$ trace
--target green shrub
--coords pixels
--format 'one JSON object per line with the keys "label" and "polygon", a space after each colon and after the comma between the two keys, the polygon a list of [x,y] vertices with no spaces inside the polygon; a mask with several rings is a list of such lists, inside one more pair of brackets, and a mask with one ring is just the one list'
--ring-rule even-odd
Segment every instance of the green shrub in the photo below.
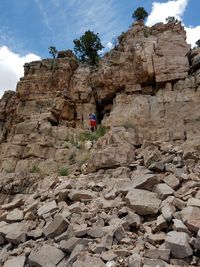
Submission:
{"label": "green shrub", "polygon": [[80,134],[79,137],[80,141],[84,142],[87,141],[96,141],[101,137],[105,135],[107,131],[107,128],[104,126],[99,126],[95,132],[93,132],[87,131]]}
{"label": "green shrub", "polygon": [[148,29],[144,29],[143,31],[145,39],[146,37],[147,39],[150,35],[150,33]]}
{"label": "green shrub", "polygon": [[30,173],[39,173],[40,172],[40,168],[36,165],[33,165],[31,169],[30,168]]}
{"label": "green shrub", "polygon": [[59,176],[68,176],[69,174],[69,169],[66,167],[64,167],[60,169],[59,172]]}

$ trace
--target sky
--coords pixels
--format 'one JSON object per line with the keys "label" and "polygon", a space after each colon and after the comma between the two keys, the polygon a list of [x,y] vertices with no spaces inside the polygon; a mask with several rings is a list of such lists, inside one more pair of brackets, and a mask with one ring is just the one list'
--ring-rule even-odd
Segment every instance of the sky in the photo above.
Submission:
{"label": "sky", "polygon": [[200,0],[101,0],[0,0],[0,9],[1,13],[0,20],[0,98],[5,90],[15,90],[17,82],[23,75],[23,67],[24,63],[51,57],[48,51],[48,46],[54,46],[59,50],[74,49],[73,40],[80,37],[87,29],[98,33],[105,48],[105,50],[109,50],[112,46],[112,42],[122,32],[128,30],[129,26],[133,23],[132,14],[137,7],[142,6],[150,14],[145,23],[149,26],[153,25],[158,22],[165,22],[165,18],[172,15],[183,22],[187,33],[187,40],[193,47],[200,36],[200,22],[199,18]]}

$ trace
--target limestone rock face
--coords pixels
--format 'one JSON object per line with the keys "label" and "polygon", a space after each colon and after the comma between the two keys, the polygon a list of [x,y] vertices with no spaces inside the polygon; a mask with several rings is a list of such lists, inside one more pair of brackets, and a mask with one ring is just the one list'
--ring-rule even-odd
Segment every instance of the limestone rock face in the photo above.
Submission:
{"label": "limestone rock face", "polygon": [[[200,76],[196,59],[199,54],[199,50],[193,50],[189,53],[190,48],[185,40],[186,36],[184,29],[180,23],[158,24],[149,28],[138,22],[126,32],[119,36],[119,44],[102,58],[98,66],[92,68],[85,64],[79,63],[71,51],[60,51],[57,59],[47,59],[24,64],[24,75],[18,83],[16,93],[7,91],[0,101],[0,173],[3,173],[0,183],[5,194],[19,192],[23,193],[34,190],[34,185],[40,177],[49,174],[58,173],[69,166],[73,165],[73,169],[79,168],[82,163],[88,162],[87,170],[93,172],[103,169],[133,164],[135,157],[135,145],[141,145],[145,139],[155,141],[172,141],[196,138],[199,133],[199,96]],[[98,143],[98,154],[93,149],[93,142],[87,152],[81,155],[78,150],[86,144],[80,143],[80,132],[88,129],[88,115],[91,111],[97,113],[98,122],[111,129],[111,134],[101,141],[106,145]],[[145,157],[146,166],[151,162],[151,155],[148,163]],[[124,129],[119,131],[118,128]]]}

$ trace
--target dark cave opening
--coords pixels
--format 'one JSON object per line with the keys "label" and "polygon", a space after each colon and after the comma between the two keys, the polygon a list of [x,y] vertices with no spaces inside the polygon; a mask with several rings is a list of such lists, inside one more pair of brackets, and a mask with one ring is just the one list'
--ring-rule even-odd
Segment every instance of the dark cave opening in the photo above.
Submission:
{"label": "dark cave opening", "polygon": [[97,123],[100,124],[101,124],[102,120],[106,117],[104,116],[109,116],[110,113],[113,106],[113,100],[115,99],[116,95],[116,93],[113,93],[111,94],[104,99],[102,99],[96,100],[96,107]]}

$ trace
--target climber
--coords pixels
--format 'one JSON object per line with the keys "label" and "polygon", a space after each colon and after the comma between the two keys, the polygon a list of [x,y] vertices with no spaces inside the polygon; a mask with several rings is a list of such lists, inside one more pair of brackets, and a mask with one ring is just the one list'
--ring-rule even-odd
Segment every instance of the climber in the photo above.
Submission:
{"label": "climber", "polygon": [[89,119],[90,129],[92,132],[96,131],[97,127],[97,121],[96,114],[94,113],[90,113],[89,115]]}

